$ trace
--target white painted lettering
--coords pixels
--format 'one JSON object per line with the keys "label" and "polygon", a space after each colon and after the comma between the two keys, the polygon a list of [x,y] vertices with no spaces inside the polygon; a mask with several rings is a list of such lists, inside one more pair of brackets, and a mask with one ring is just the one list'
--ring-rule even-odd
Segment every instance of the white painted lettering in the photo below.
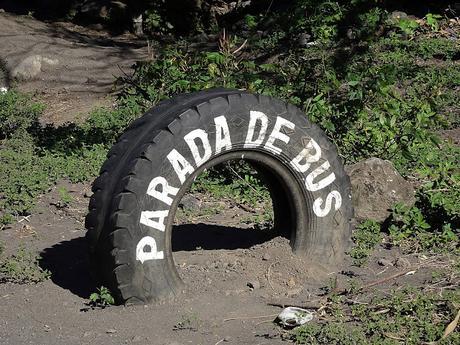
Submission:
{"label": "white painted lettering", "polygon": [[[259,111],[250,111],[250,119],[246,138],[244,146],[246,148],[254,148],[261,145],[265,137],[268,124],[268,120],[267,116],[263,113]],[[260,122],[260,130],[256,139],[254,141],[254,133],[257,122]]]}
{"label": "white painted lettering", "polygon": [[177,150],[173,149],[167,156],[167,157],[175,171],[182,185],[185,182],[187,175],[193,173],[194,169],[191,165]]}
{"label": "white painted lettering", "polygon": [[215,150],[215,154],[219,154],[222,150],[222,149],[229,150],[233,147],[231,141],[229,128],[225,117],[224,116],[220,116],[215,118],[214,117],[214,121],[216,130]]}
{"label": "white painted lettering", "polygon": [[[320,160],[321,154],[321,147],[317,144],[315,140],[311,139],[305,148],[290,162],[291,166],[299,172],[304,173],[309,169],[311,164],[316,162]],[[314,153],[311,151],[314,150]]]}
{"label": "white painted lettering", "polygon": [[143,263],[148,260],[153,260],[164,259],[164,255],[163,251],[158,251],[156,242],[154,238],[149,236],[144,236],[138,243],[136,249],[136,260],[140,261]]}
{"label": "white painted lettering", "polygon": [[[200,129],[196,129],[184,136],[184,139],[188,145],[194,158],[197,167],[198,167],[208,160],[212,154],[212,150],[209,142],[208,135],[204,130]],[[204,151],[202,155],[200,155],[197,143],[197,140],[201,141],[201,145]]]}
{"label": "white painted lettering", "polygon": [[167,216],[168,216],[169,210],[162,210],[158,211],[142,211],[141,214],[140,219],[140,223],[152,228],[154,228],[163,232],[165,231],[165,226],[164,221]]}
{"label": "white painted lettering", "polygon": [[277,116],[275,124],[273,129],[266,143],[265,144],[265,148],[272,152],[276,154],[281,154],[282,150],[274,145],[275,140],[279,140],[287,144],[290,139],[286,134],[280,132],[281,127],[286,127],[292,130],[295,128],[295,124],[279,116]]}
{"label": "white painted lettering", "polygon": [[324,217],[328,215],[331,209],[333,199],[335,202],[334,208],[336,212],[341,206],[342,200],[341,194],[337,191],[335,190],[333,191],[332,191],[327,195],[324,208],[321,208],[321,207],[323,203],[323,198],[319,197],[314,201],[313,206],[313,210],[315,214],[319,217]]}
{"label": "white painted lettering", "polygon": [[326,171],[330,168],[330,162],[326,161],[306,176],[305,183],[307,190],[312,191],[316,191],[320,190],[324,188],[330,184],[335,180],[335,175],[333,172],[318,182],[313,182],[316,177],[320,175]]}
{"label": "white painted lettering", "polygon": [[[170,195],[174,196],[178,193],[179,189],[174,187],[170,186],[167,181],[164,177],[158,176],[151,180],[147,189],[147,194],[163,202],[168,205],[172,205],[171,204],[173,200]],[[157,189],[161,186],[160,190]]]}

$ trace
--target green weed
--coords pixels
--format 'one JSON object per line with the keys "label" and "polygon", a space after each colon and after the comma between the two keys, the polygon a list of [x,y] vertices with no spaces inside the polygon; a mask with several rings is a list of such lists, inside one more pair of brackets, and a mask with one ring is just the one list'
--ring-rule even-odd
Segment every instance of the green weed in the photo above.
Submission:
{"label": "green weed", "polygon": [[366,220],[366,221],[358,225],[354,231],[352,238],[354,242],[354,247],[350,250],[349,254],[353,259],[353,264],[360,266],[366,262],[368,257],[372,254],[373,249],[382,241],[381,227],[379,223],[375,221],[371,220]]}
{"label": "green weed", "polygon": [[21,284],[32,283],[38,283],[48,279],[51,274],[49,271],[41,268],[38,263],[40,259],[39,256],[27,250],[23,247],[20,247],[15,255],[5,258],[0,259],[0,282],[8,282]]}
{"label": "green weed", "polygon": [[64,187],[59,187],[58,190],[58,192],[60,199],[59,203],[60,207],[68,207],[72,201],[73,199],[71,195],[68,190]]}
{"label": "green weed", "polygon": [[94,308],[98,307],[100,308],[104,308],[114,304],[116,302],[115,301],[109,290],[106,287],[102,286],[99,288],[97,288],[97,291],[91,294],[89,298],[90,302],[90,305]]}
{"label": "green weed", "polygon": [[[2,123],[0,130],[0,143],[2,148],[0,152],[0,224],[5,225],[12,222],[18,216],[30,214],[34,207],[37,196],[45,191],[60,178],[65,178],[73,182],[85,181],[96,176],[106,156],[106,152],[131,121],[143,112],[138,106],[126,101],[126,105],[113,110],[103,109],[95,109],[82,125],[68,124],[59,127],[47,126],[40,126],[37,121],[43,109],[42,105],[32,102],[29,97],[13,91],[0,94],[0,116]],[[68,204],[68,195],[59,190],[63,204]]]}
{"label": "green weed", "polygon": [[295,329],[292,333],[292,339],[298,344],[371,344],[375,345],[402,344],[412,345],[434,342],[438,344],[455,344],[460,341],[460,333],[455,332],[443,339],[443,334],[446,327],[454,318],[457,312],[455,306],[459,301],[460,296],[458,291],[447,292],[442,296],[436,293],[422,292],[413,288],[407,288],[397,291],[393,291],[389,294],[384,296],[374,296],[370,301],[348,305],[343,301],[327,313],[328,323],[309,323]]}
{"label": "green weed", "polygon": [[0,93],[0,139],[9,138],[19,131],[21,134],[33,124],[37,121],[44,108],[44,105],[31,101],[31,97],[14,91],[9,91],[5,93]]}

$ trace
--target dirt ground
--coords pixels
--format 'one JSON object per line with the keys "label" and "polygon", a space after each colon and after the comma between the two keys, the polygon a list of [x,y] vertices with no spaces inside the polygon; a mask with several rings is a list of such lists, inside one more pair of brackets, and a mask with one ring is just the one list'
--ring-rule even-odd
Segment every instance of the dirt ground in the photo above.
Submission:
{"label": "dirt ground", "polygon": [[[0,232],[0,241],[6,244],[5,254],[12,254],[21,246],[41,254],[40,266],[51,271],[51,278],[42,283],[21,285],[8,283],[0,284],[0,343],[4,345],[39,344],[151,344],[155,345],[218,344],[278,344],[287,337],[287,332],[273,322],[282,305],[322,305],[326,287],[337,289],[346,286],[351,276],[366,284],[403,272],[416,271],[411,275],[405,275],[374,286],[378,289],[387,290],[408,284],[422,286],[431,273],[433,259],[441,266],[443,261],[419,255],[403,256],[399,251],[387,248],[383,242],[364,268],[352,266],[348,257],[341,267],[327,268],[293,255],[287,238],[276,237],[268,230],[260,229],[253,223],[240,220],[252,218],[249,211],[224,202],[217,212],[207,212],[216,202],[211,196],[197,195],[204,203],[193,217],[180,219],[173,236],[174,257],[178,271],[187,286],[183,294],[161,304],[129,307],[119,306],[93,310],[88,305],[89,295],[97,289],[89,274],[84,224],[90,193],[90,185],[62,182],[40,198],[35,213]],[[96,105],[110,103],[110,93],[114,75],[121,75],[118,65],[125,71],[134,61],[147,56],[145,44],[129,37],[109,38],[102,34],[63,23],[47,24],[28,18],[0,13],[0,53],[10,68],[31,54],[45,55],[60,61],[54,66],[44,66],[39,78],[18,84],[19,90],[34,91],[49,106],[44,121],[59,123],[76,119]],[[62,187],[69,191],[71,202],[63,207],[58,191]]]}
{"label": "dirt ground", "polygon": [[41,22],[27,16],[19,16],[0,12],[0,58],[6,62],[7,71],[12,74],[17,66],[27,58],[37,56],[52,60],[53,64],[42,62],[40,70],[37,76],[26,80],[12,81],[20,90],[35,93],[38,100],[42,101],[47,105],[43,121],[59,124],[80,119],[97,106],[110,105],[112,101],[111,93],[113,90],[114,78],[131,73],[131,67],[136,61],[146,59],[148,55],[147,42],[136,38],[129,34],[112,37],[102,31],[93,30],[69,23],[64,22],[48,23]]}
{"label": "dirt ground", "polygon": [[[189,344],[274,344],[279,344],[288,333],[272,321],[282,309],[279,305],[321,305],[324,301],[325,287],[344,288],[352,276],[364,284],[410,270],[415,270],[416,274],[398,278],[376,286],[377,289],[386,290],[407,284],[422,286],[431,273],[431,268],[423,267],[432,259],[412,255],[404,257],[395,249],[386,249],[383,242],[364,268],[355,267],[348,261],[335,270],[320,269],[313,263],[292,255],[287,238],[273,237],[269,230],[259,229],[249,222],[242,223],[238,220],[251,217],[247,211],[230,205],[219,212],[205,212],[217,202],[210,196],[194,195],[203,201],[199,212],[178,224],[173,231],[173,244],[176,267],[186,286],[184,292],[173,300],[154,305],[125,307],[121,306],[93,309],[88,306],[88,296],[97,289],[90,276],[85,239],[84,219],[89,199],[90,185],[61,183],[40,198],[36,211],[33,215],[0,232],[0,241],[7,244],[6,253],[14,253],[21,245],[40,254],[42,258],[40,265],[51,272],[51,279],[38,284],[0,284],[0,338],[3,344],[132,344],[184,345]],[[62,207],[58,188],[68,189],[72,201],[66,206]],[[382,266],[382,259],[389,263]]]}

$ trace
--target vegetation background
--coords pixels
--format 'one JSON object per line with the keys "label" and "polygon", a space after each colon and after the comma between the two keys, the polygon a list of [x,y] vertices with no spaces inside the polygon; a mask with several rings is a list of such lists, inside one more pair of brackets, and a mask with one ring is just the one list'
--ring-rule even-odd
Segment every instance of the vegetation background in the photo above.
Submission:
{"label": "vegetation background", "polygon": [[[321,324],[309,324],[298,329],[289,336],[297,343],[320,344],[390,344],[403,342],[409,344],[459,344],[460,338],[458,331],[444,337],[447,325],[460,307],[460,296],[458,287],[460,219],[460,149],[457,142],[446,140],[446,130],[459,137],[460,117],[460,4],[447,1],[395,1],[373,0],[332,1],[296,0],[288,1],[266,0],[238,1],[207,0],[169,1],[14,1],[15,11],[48,20],[65,19],[87,25],[98,23],[115,34],[124,30],[139,31],[152,47],[151,59],[136,63],[134,74],[118,79],[115,84],[118,99],[115,107],[95,109],[83,123],[70,123],[58,127],[39,124],[44,105],[34,102],[33,95],[23,94],[13,89],[0,94],[0,223],[2,228],[33,212],[37,197],[62,178],[75,182],[91,180],[96,176],[108,150],[131,121],[160,101],[176,94],[220,86],[243,89],[280,98],[301,108],[311,120],[319,124],[338,148],[345,163],[353,163],[371,157],[391,160],[401,174],[418,188],[414,207],[395,205],[389,218],[381,224],[371,220],[359,224],[354,234],[355,247],[349,253],[356,265],[364,265],[376,245],[398,246],[405,253],[425,253],[429,255],[449,255],[451,265],[435,279],[445,279],[448,272],[453,287],[440,295],[407,288],[388,298],[373,295],[367,304],[354,305],[347,302],[347,294],[332,294],[327,320]],[[241,202],[250,205],[268,197],[254,172],[242,164],[211,171],[201,176],[193,188],[198,191],[231,196]],[[22,282],[46,279],[47,274],[27,271],[36,263],[36,258],[23,251],[12,257],[3,258],[0,268],[5,280]],[[248,192],[247,183],[260,192],[255,195]],[[25,259],[24,276],[18,274]],[[235,177],[235,169],[244,181]],[[142,23],[134,21],[141,15]]]}

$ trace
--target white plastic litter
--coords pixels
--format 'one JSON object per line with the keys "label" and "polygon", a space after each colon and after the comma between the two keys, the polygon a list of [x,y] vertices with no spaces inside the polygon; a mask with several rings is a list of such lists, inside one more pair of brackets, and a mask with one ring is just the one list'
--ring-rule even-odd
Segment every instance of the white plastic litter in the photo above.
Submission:
{"label": "white plastic litter", "polygon": [[290,327],[294,327],[302,325],[312,320],[313,318],[313,313],[308,310],[296,307],[287,307],[279,314],[277,318],[283,326]]}
{"label": "white plastic litter", "polygon": [[7,93],[8,89],[5,87],[0,87],[0,93],[2,94]]}

